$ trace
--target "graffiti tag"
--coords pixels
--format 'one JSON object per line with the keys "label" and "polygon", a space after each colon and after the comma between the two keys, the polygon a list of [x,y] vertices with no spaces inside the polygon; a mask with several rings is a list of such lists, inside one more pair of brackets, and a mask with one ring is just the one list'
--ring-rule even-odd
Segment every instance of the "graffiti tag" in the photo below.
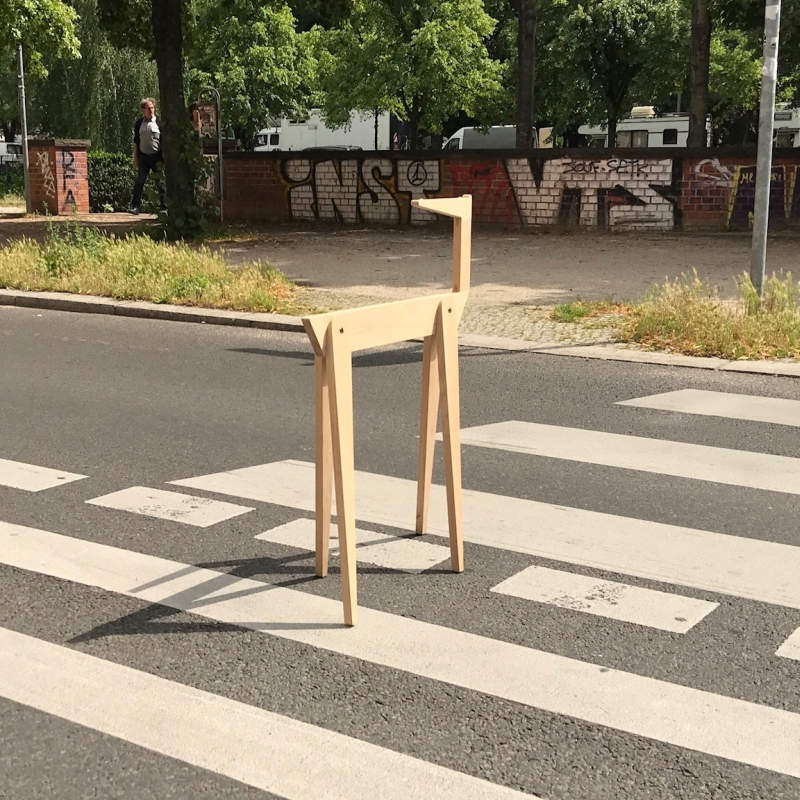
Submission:
{"label": "graffiti tag", "polygon": [[50,162],[49,153],[45,152],[38,152],[37,155],[38,164],[42,178],[44,190],[46,197],[55,197],[56,190],[55,181]]}

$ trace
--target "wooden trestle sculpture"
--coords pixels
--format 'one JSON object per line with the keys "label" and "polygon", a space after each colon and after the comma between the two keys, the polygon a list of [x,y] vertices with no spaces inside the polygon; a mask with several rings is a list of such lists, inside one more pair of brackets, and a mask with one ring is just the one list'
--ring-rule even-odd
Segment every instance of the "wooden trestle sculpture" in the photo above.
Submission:
{"label": "wooden trestle sculpture", "polygon": [[424,533],[427,522],[437,417],[441,402],[441,409],[451,561],[453,572],[464,571],[461,501],[460,425],[457,330],[469,292],[471,244],[471,195],[459,197],[413,200],[413,206],[454,218],[452,292],[320,314],[302,318],[315,353],[315,463],[316,575],[327,576],[331,509],[331,481],[335,482],[345,624],[353,626],[357,620],[352,372],[352,352],[421,337],[424,339],[416,518],[415,532]]}

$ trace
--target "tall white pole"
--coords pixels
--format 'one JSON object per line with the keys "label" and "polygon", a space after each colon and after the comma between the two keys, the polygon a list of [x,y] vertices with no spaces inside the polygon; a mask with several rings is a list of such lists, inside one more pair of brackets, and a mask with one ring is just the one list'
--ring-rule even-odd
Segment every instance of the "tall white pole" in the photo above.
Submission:
{"label": "tall white pole", "polygon": [[29,161],[26,110],[24,75],[24,65],[22,44],[18,44],[18,89],[21,120],[23,157],[24,185],[26,209],[29,214],[32,210],[30,192]]}
{"label": "tall white pole", "polygon": [[778,57],[781,5],[781,0],[766,0],[765,11],[765,29],[763,59],[756,183],[751,264],[750,273],[751,280],[760,298],[762,297],[765,272],[768,227],[769,219],[770,182],[772,167],[772,148]]}

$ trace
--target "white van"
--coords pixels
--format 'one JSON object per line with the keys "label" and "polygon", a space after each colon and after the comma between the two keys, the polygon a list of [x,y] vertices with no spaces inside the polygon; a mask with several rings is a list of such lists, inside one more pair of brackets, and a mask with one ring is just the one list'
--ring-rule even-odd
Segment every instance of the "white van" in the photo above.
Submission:
{"label": "white van", "polygon": [[23,154],[22,143],[0,141],[0,164],[5,163],[21,163],[23,160]]}
{"label": "white van", "polygon": [[276,151],[281,149],[280,144],[280,127],[271,127],[260,130],[256,135],[254,151]]}
{"label": "white van", "polygon": [[474,149],[514,149],[516,145],[516,125],[506,125],[504,126],[492,126],[485,132],[476,127],[462,127],[446,140],[443,146],[444,151],[456,151]]}
{"label": "white van", "polygon": [[800,109],[796,108],[789,108],[787,104],[777,104],[774,119],[774,140],[775,146],[779,148],[800,147]]}

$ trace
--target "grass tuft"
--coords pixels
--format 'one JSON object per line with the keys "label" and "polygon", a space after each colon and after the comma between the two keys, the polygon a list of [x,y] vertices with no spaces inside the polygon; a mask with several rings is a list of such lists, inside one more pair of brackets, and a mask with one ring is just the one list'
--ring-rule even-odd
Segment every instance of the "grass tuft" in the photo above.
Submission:
{"label": "grass tuft", "polygon": [[44,243],[21,239],[0,248],[0,287],[33,291],[57,291],[105,296],[117,298],[246,311],[297,313],[296,286],[282,273],[265,262],[257,261],[235,271],[228,268],[222,257],[204,248],[191,248],[185,244],[157,242],[142,234],[119,239],[102,235],[93,228],[73,223],[50,225]]}
{"label": "grass tuft", "polygon": [[731,359],[800,358],[800,285],[794,282],[791,273],[770,276],[765,282],[761,303],[748,275],[742,274],[737,281],[740,297],[739,302],[727,303],[720,300],[716,288],[700,280],[695,270],[657,287],[630,314],[620,330],[619,339],[637,344],[651,350],[662,350],[700,356],[714,356]]}

